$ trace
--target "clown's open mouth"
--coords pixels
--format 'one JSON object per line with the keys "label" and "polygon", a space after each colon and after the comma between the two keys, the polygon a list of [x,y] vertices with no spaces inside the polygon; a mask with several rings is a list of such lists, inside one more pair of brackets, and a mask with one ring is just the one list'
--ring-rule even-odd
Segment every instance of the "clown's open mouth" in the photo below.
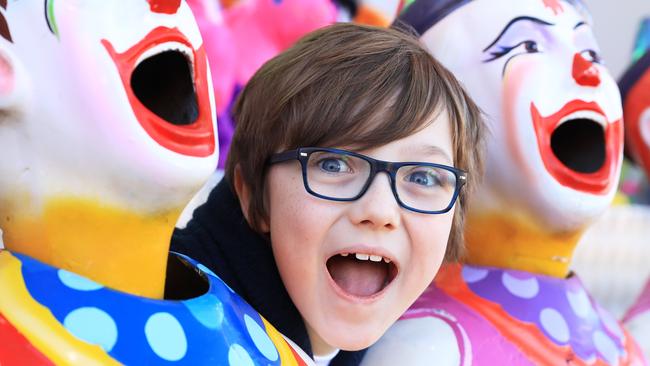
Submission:
{"label": "clown's open mouth", "polygon": [[579,111],[562,119],[559,124],[553,131],[551,135],[551,149],[560,162],[569,168],[579,173],[594,173],[601,169],[605,162],[606,145],[605,136],[606,121],[602,115],[589,111]]}
{"label": "clown's open mouth", "polygon": [[329,274],[336,285],[342,292],[349,296],[359,298],[369,298],[379,295],[396,278],[398,271],[397,267],[393,261],[386,257],[379,255],[374,255],[363,253],[352,253],[342,252],[329,258],[326,263]]}
{"label": "clown's open mouth", "polygon": [[204,157],[211,155],[215,150],[215,139],[210,98],[206,55],[203,46],[195,50],[187,38],[177,28],[158,27],[145,36],[141,41],[122,53],[118,53],[110,42],[104,39],[102,43],[110,54],[116,65],[135,116],[146,132],[159,144],[172,151],[186,155]]}
{"label": "clown's open mouth", "polygon": [[152,49],[155,53],[151,56],[143,57],[131,75],[131,86],[136,96],[144,106],[161,118],[175,125],[187,125],[193,123],[198,118],[198,104],[193,82],[191,54],[182,45],[178,44],[177,49],[161,50]]}
{"label": "clown's open mouth", "polygon": [[616,180],[614,176],[618,170],[619,159],[622,141],[622,123],[618,121],[608,121],[602,109],[594,102],[587,103],[579,100],[575,100],[567,104],[557,112],[549,116],[542,117],[535,105],[531,102],[531,114],[543,163],[551,175],[562,185],[585,192],[597,194],[604,194],[608,192],[611,185]]}

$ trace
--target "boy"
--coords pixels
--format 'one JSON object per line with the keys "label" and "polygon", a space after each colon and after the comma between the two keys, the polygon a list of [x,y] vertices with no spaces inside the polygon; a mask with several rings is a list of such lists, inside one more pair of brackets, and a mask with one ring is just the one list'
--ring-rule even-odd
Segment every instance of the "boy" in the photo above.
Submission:
{"label": "boy", "polygon": [[410,306],[432,280],[443,259],[454,260],[461,251],[463,215],[470,191],[482,169],[480,148],[484,128],[479,111],[450,73],[434,60],[415,38],[398,30],[339,23],[310,34],[288,50],[265,64],[248,83],[235,106],[234,115],[238,123],[228,160],[225,179],[213,190],[207,202],[196,210],[187,228],[175,233],[171,249],[188,254],[206,264],[282,332],[323,365],[358,364],[369,346]]}

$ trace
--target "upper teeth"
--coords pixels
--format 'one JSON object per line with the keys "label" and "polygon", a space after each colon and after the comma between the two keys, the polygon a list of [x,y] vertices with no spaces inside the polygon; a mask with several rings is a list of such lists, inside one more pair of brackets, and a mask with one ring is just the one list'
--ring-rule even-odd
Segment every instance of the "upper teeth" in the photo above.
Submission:
{"label": "upper teeth", "polygon": [[[362,261],[369,260],[375,262],[379,262],[383,260],[385,262],[390,264],[391,260],[382,256],[378,255],[374,255],[363,253],[354,253],[356,259],[359,260],[364,260]],[[345,257],[349,255],[351,253],[344,252],[340,254],[340,255]]]}
{"label": "upper teeth", "polygon": [[598,123],[604,128],[606,128],[607,122],[606,118],[601,114],[597,112],[588,110],[580,110],[582,111],[577,111],[568,115],[563,117],[560,121],[558,126],[570,120],[581,119],[588,119]]}
{"label": "upper teeth", "polygon": [[185,55],[192,64],[194,63],[192,49],[184,44],[177,42],[172,41],[159,44],[145,51],[138,59],[136,63],[136,66],[140,64],[143,61],[151,57],[164,52],[169,51],[176,51],[180,52]]}

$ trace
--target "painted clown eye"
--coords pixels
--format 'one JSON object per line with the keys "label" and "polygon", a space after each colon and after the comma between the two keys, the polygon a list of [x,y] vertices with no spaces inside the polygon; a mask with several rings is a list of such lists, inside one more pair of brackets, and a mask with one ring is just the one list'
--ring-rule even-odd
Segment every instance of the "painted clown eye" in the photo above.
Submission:
{"label": "painted clown eye", "polygon": [[603,64],[603,60],[598,51],[592,49],[588,49],[583,51],[582,50],[581,54],[585,59],[593,63]]}
{"label": "painted clown eye", "polygon": [[540,46],[536,41],[532,40],[527,40],[520,42],[513,46],[498,46],[496,50],[491,52],[491,57],[483,62],[490,62],[509,54],[511,55],[510,58],[518,55],[525,54],[537,53],[541,52]]}
{"label": "painted clown eye", "polygon": [[530,41],[530,40],[524,42],[524,47],[527,53],[534,53],[539,52],[539,49],[537,43],[534,41]]}

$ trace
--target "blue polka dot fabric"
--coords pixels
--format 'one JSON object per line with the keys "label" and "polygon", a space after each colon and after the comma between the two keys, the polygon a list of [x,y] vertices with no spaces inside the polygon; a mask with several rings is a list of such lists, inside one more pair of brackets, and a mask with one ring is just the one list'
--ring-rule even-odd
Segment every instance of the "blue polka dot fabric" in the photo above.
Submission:
{"label": "blue polka dot fabric", "polygon": [[158,300],[139,297],[107,288],[88,279],[67,271],[49,266],[23,255],[13,253],[22,263],[22,274],[29,293],[38,302],[47,307],[58,321],[71,333],[81,340],[98,345],[119,362],[130,365],[258,365],[280,365],[280,357],[277,348],[268,335],[259,314],[210,271],[186,256],[174,253],[182,262],[198,271],[209,283],[209,290],[199,297],[181,301]]}

